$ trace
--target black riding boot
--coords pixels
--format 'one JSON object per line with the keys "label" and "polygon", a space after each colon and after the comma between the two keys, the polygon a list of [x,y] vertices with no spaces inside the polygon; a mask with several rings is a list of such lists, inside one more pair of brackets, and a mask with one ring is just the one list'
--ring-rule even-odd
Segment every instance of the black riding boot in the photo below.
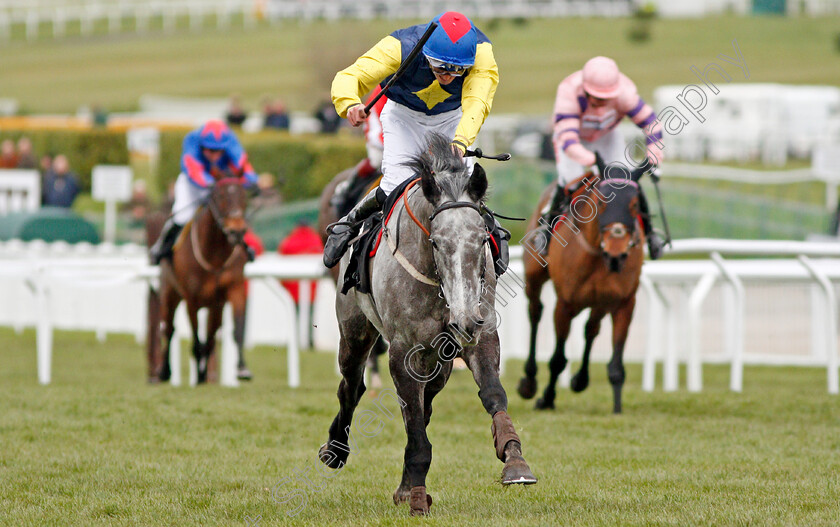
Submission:
{"label": "black riding boot", "polygon": [[164,225],[161,234],[157,240],[149,250],[150,259],[153,265],[158,265],[162,259],[171,256],[173,247],[183,227],[183,226],[176,224],[172,218],[169,218]]}
{"label": "black riding boot", "polygon": [[331,268],[337,264],[346,251],[350,241],[357,236],[364,220],[382,207],[386,197],[384,192],[379,187],[371,191],[342,219],[328,227],[329,236],[325,244],[323,261],[326,267]]}
{"label": "black riding boot", "polygon": [[511,237],[511,233],[507,229],[503,228],[493,214],[486,212],[483,216],[488,232],[492,238],[491,245],[492,243],[491,251],[494,258],[494,263],[495,273],[497,277],[501,276],[507,270],[509,263],[509,241]]}
{"label": "black riding boot", "polygon": [[659,259],[662,255],[664,248],[665,242],[657,232],[653,230],[647,200],[640,184],[639,189],[639,201],[643,230],[647,240],[650,258],[653,260]]}
{"label": "black riding boot", "polygon": [[564,186],[557,184],[554,189],[547,209],[545,209],[541,216],[542,221],[538,223],[538,231],[543,237],[545,242],[541,249],[540,254],[545,257],[548,253],[548,250],[551,238],[550,227],[553,223],[554,219],[564,213],[568,207],[569,203],[569,195]]}

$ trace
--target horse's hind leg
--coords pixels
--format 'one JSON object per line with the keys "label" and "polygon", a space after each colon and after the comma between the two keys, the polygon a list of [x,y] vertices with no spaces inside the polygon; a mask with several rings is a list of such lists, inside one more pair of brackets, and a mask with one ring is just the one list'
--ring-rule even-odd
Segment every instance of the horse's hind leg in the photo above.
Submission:
{"label": "horse's hind leg", "polygon": [[329,439],[319,450],[319,459],[330,468],[341,468],[345,463],[353,445],[350,439],[350,427],[354,411],[365,390],[363,379],[365,362],[375,339],[379,334],[371,323],[360,313],[352,320],[341,324],[341,335],[339,349],[339,367],[343,377],[338,388],[338,396],[340,408],[329,429]]}
{"label": "horse's hind leg", "polygon": [[557,380],[560,374],[565,368],[567,364],[567,359],[565,355],[565,343],[569,333],[572,319],[576,316],[579,310],[574,310],[558,298],[558,300],[555,310],[555,326],[556,344],[555,351],[549,363],[550,372],[549,381],[544,391],[543,397],[537,400],[535,406],[536,409],[553,409],[556,395],[556,386]]}
{"label": "horse's hind leg", "polygon": [[479,396],[486,411],[492,418],[491,428],[497,457],[505,464],[501,481],[502,485],[517,484],[533,484],[538,482],[523,457],[521,441],[507,412],[507,396],[499,378],[500,355],[498,333],[484,333],[476,347],[464,349],[462,353],[479,389]]}
{"label": "horse's hind leg", "polygon": [[246,326],[247,291],[246,282],[244,282],[228,290],[227,298],[231,305],[233,311],[234,327],[234,339],[237,346],[238,354],[237,377],[241,380],[252,380],[253,376],[245,362],[244,353],[244,342]]}
{"label": "horse's hind leg", "polygon": [[543,286],[549,277],[547,270],[533,261],[528,267],[535,267],[526,271],[526,281],[525,290],[528,302],[530,329],[529,353],[525,366],[525,375],[520,381],[517,390],[521,397],[528,399],[533,398],[537,391],[538,386],[537,382],[536,343],[538,326],[543,310],[543,304],[540,297]]}
{"label": "horse's hind leg", "polygon": [[613,413],[617,414],[621,413],[622,409],[621,399],[623,386],[625,379],[625,369],[623,363],[623,352],[633,314],[635,303],[635,296],[631,296],[617,310],[612,313],[613,327],[613,354],[611,359],[607,366],[608,377],[613,389],[614,399],[614,406]]}
{"label": "horse's hind leg", "polygon": [[367,361],[367,367],[369,368],[371,385],[373,395],[375,391],[381,388],[382,384],[379,366],[379,356],[387,353],[388,349],[388,345],[380,335],[374,344]]}
{"label": "horse's hind leg", "polygon": [[593,308],[590,313],[590,315],[585,327],[585,347],[580,368],[571,381],[571,389],[575,392],[581,392],[587,388],[589,383],[589,375],[588,370],[591,350],[595,338],[599,334],[601,322],[606,313],[604,310],[597,310]]}

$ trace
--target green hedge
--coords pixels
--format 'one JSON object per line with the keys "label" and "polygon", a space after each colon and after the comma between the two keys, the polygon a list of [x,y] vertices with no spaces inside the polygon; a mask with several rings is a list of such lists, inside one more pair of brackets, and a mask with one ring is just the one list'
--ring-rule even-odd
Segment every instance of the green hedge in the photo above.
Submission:
{"label": "green hedge", "polygon": [[[355,164],[366,155],[363,139],[359,137],[338,135],[290,135],[284,132],[269,131],[256,134],[237,133],[257,173],[269,172],[277,176],[281,192],[286,202],[316,197],[328,182],[340,171]],[[67,155],[71,168],[78,173],[85,189],[89,191],[91,169],[98,164],[129,164],[125,132],[104,130],[1,130],[0,140],[8,138],[16,140],[23,134],[31,138],[35,155],[63,153]],[[166,131],[161,134],[161,157],[156,174],[151,175],[160,194],[180,173],[180,158],[183,139],[189,129]]]}

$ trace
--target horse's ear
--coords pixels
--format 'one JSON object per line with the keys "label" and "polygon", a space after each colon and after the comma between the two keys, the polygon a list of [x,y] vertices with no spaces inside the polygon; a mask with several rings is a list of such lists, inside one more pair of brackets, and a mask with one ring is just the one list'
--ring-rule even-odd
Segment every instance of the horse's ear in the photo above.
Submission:
{"label": "horse's ear", "polygon": [[471,174],[467,190],[469,196],[474,202],[478,202],[484,197],[488,187],[488,183],[485,170],[483,168],[480,164],[476,163],[473,168],[472,174]]}
{"label": "horse's ear", "polygon": [[440,188],[435,180],[434,175],[429,171],[423,171],[421,178],[421,185],[424,195],[429,202],[436,206],[439,203],[441,192]]}

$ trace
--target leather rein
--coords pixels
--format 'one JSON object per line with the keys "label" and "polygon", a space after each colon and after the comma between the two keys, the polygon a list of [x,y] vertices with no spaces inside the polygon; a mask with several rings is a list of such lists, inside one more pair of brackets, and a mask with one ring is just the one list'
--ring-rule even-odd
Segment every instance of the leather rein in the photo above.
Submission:
{"label": "leather rein", "polygon": [[[217,268],[213,267],[207,260],[202,253],[198,238],[195,221],[191,228],[191,244],[193,253],[201,267],[206,271],[218,274],[228,268],[233,262],[235,258],[241,251],[241,244],[236,244],[228,257],[221,267]],[[217,227],[227,236],[228,232],[224,225],[224,219],[215,202],[212,192],[207,201],[206,205]],[[239,178],[229,177],[218,181],[215,185],[226,184],[240,184]]]}

